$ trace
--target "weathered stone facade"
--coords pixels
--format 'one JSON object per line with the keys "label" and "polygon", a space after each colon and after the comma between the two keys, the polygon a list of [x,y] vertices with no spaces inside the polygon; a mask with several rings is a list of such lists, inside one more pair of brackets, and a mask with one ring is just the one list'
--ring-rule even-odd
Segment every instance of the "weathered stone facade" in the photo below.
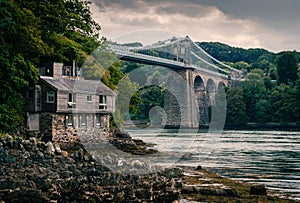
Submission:
{"label": "weathered stone facade", "polygon": [[50,140],[56,143],[64,144],[72,142],[76,142],[80,137],[80,135],[91,134],[95,135],[99,135],[107,137],[109,136],[109,123],[110,115],[107,114],[99,115],[101,119],[101,125],[97,125],[96,120],[96,114],[84,114],[87,117],[85,126],[81,126],[80,121],[83,115],[83,114],[72,114],[73,121],[71,126],[68,122],[68,118],[71,114],[55,113],[40,113],[40,132],[42,139],[46,140]]}

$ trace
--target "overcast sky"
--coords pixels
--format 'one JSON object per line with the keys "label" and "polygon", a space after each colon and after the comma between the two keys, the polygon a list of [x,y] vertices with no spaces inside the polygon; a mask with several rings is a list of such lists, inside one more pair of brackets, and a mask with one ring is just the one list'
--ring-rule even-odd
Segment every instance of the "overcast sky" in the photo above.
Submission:
{"label": "overcast sky", "polygon": [[274,52],[286,50],[295,50],[300,51],[300,0],[147,0],[93,0],[91,7],[93,18],[102,26],[101,35],[111,39],[121,39],[123,34],[124,41],[142,41],[149,44],[151,40],[163,40],[172,35],[186,36],[187,35],[195,41],[218,41],[232,46],[248,48],[264,48]]}

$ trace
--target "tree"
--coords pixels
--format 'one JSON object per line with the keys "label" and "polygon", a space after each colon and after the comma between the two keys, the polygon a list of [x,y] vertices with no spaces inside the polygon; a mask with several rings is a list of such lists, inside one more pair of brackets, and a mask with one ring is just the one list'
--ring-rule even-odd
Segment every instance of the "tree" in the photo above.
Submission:
{"label": "tree", "polygon": [[[66,63],[71,63],[74,59],[78,65],[82,64],[86,56],[85,53],[89,53],[99,45],[97,41],[99,35],[100,27],[92,18],[89,8],[90,2],[85,0],[56,0],[51,2],[44,0],[37,1],[33,0],[24,1],[20,0],[15,0],[15,5],[19,7],[20,9],[30,11],[35,18],[39,20],[37,28],[39,28],[42,40],[48,45],[50,52],[39,56],[41,62],[56,61]],[[26,19],[25,25],[28,23]]]}
{"label": "tree", "polygon": [[264,75],[264,71],[258,68],[252,70],[251,71],[247,76],[248,81],[251,81],[255,79],[256,80],[260,80]]}
{"label": "tree", "polygon": [[273,84],[270,77],[268,76],[264,76],[263,79],[265,88],[268,90],[270,90],[275,87],[275,86],[274,82]]}
{"label": "tree", "polygon": [[240,70],[249,70],[249,66],[251,66],[249,64],[243,61],[238,61],[240,62],[235,63],[234,67]]}
{"label": "tree", "polygon": [[[22,123],[23,96],[22,96],[23,88],[32,82],[35,82],[37,78],[37,72],[31,61],[24,58],[24,56],[30,56],[33,62],[35,55],[30,49],[36,49],[37,54],[40,50],[39,45],[44,43],[39,43],[39,38],[38,33],[34,27],[32,20],[34,21],[31,15],[26,19],[30,19],[27,25],[22,24],[23,20],[29,12],[20,10],[14,5],[12,1],[8,1],[0,0],[0,65],[1,69],[0,76],[1,81],[0,86],[1,91],[0,98],[0,132],[15,132]],[[18,47],[23,47],[23,51]],[[23,31],[22,34],[18,32]]]}
{"label": "tree", "polygon": [[282,83],[286,84],[295,83],[295,82],[297,79],[297,71],[298,67],[297,66],[298,62],[298,58],[297,57],[296,52],[286,51],[288,52],[284,52],[277,56],[275,62],[277,67],[278,79],[278,84]]}
{"label": "tree", "polygon": [[295,96],[295,93],[293,89],[288,85],[282,83],[274,89],[275,90],[271,93],[270,100],[270,104],[272,104],[272,111],[274,112],[273,121],[276,122],[294,122],[296,117],[295,116],[297,113],[299,116],[299,112],[295,112],[300,109],[295,109],[299,102]]}
{"label": "tree", "polygon": [[277,68],[273,65],[272,68],[271,66],[268,72],[268,74],[271,79],[272,80],[276,80],[277,82],[278,78]]}
{"label": "tree", "polygon": [[296,84],[294,88],[295,90],[295,99],[296,103],[295,104],[294,109],[296,120],[299,124],[300,122],[300,101],[299,103],[300,99],[300,69],[298,69],[298,79],[296,80]]}
{"label": "tree", "polygon": [[0,86],[1,91],[0,98],[0,128],[2,132],[10,132],[17,131],[17,128],[21,126],[23,118],[23,99],[22,95],[24,88],[30,84],[35,84],[38,79],[38,73],[37,66],[42,62],[54,61],[67,63],[71,62],[75,59],[77,63],[81,64],[89,52],[98,46],[97,37],[100,26],[91,19],[91,14],[88,6],[90,2],[83,0],[55,0],[50,3],[46,0],[37,1],[31,0],[27,1],[15,0],[0,0],[0,65],[1,69],[0,76],[1,81]]}
{"label": "tree", "polygon": [[151,109],[156,106],[162,107],[164,106],[165,96],[165,89],[161,87],[157,86],[150,86],[144,88],[139,91],[139,97],[141,98],[141,102],[139,105],[139,110],[140,112],[139,119],[149,119],[148,115]]}
{"label": "tree", "polygon": [[249,121],[253,122],[257,122],[257,110],[256,106],[259,99],[264,99],[266,95],[266,89],[264,84],[263,75],[263,71],[260,69],[253,69],[247,76],[245,81],[243,85],[243,91],[244,95],[243,98],[246,105],[246,113]]}
{"label": "tree", "polygon": [[[101,81],[105,84],[110,88],[113,90],[114,90],[117,85],[118,85],[119,81],[125,77],[125,76],[120,70],[121,62],[122,61],[118,60],[109,67],[104,73],[102,79],[101,77]],[[130,82],[129,78],[128,79]]]}
{"label": "tree", "polygon": [[227,104],[226,123],[229,124],[243,124],[247,122],[246,111],[246,106],[243,99],[243,90],[240,88],[229,88],[227,91],[226,95],[227,97]]}
{"label": "tree", "polygon": [[121,119],[122,120],[118,121],[121,126],[124,120],[126,120],[130,119],[132,113],[136,113],[137,109],[137,106],[140,100],[139,101],[138,95],[138,91],[139,87],[137,83],[131,82],[128,76],[129,75],[125,75],[119,82],[115,90],[117,94],[116,105],[116,110],[119,114],[120,112]]}
{"label": "tree", "polygon": [[257,122],[262,123],[271,122],[272,120],[272,111],[271,106],[268,100],[264,99],[261,99],[257,101],[256,106],[257,118]]}

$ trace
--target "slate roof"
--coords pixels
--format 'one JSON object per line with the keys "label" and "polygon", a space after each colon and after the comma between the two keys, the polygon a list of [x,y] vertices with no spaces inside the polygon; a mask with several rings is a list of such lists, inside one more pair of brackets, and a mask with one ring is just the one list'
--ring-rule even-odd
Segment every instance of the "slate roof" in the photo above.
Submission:
{"label": "slate roof", "polygon": [[65,91],[78,93],[93,94],[116,95],[115,94],[110,88],[109,88],[100,81],[96,80],[84,80],[80,79],[64,78],[57,78],[41,76],[40,78],[42,83],[43,82],[44,82],[52,87],[58,91]]}

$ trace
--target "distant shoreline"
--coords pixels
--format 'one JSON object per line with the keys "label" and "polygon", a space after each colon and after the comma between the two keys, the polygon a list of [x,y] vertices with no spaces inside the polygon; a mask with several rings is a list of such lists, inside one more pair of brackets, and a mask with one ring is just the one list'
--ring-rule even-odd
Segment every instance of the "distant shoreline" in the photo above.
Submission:
{"label": "distant shoreline", "polygon": [[[274,130],[299,131],[300,131],[300,124],[294,123],[247,123],[245,124],[225,124],[223,128],[225,130]],[[146,121],[139,121],[138,123],[136,120],[134,124],[125,124],[125,126],[131,128],[129,127],[146,128],[154,128],[175,129],[197,129],[197,128],[190,128],[185,126],[181,126],[165,125],[166,126],[152,125],[150,123]],[[205,130],[210,128],[210,124],[200,124],[198,128],[198,129],[204,130]]]}
{"label": "distant shoreline", "polygon": [[245,124],[225,124],[224,129],[225,130],[279,130],[296,131],[300,131],[300,125],[298,125],[295,123],[249,123]]}

